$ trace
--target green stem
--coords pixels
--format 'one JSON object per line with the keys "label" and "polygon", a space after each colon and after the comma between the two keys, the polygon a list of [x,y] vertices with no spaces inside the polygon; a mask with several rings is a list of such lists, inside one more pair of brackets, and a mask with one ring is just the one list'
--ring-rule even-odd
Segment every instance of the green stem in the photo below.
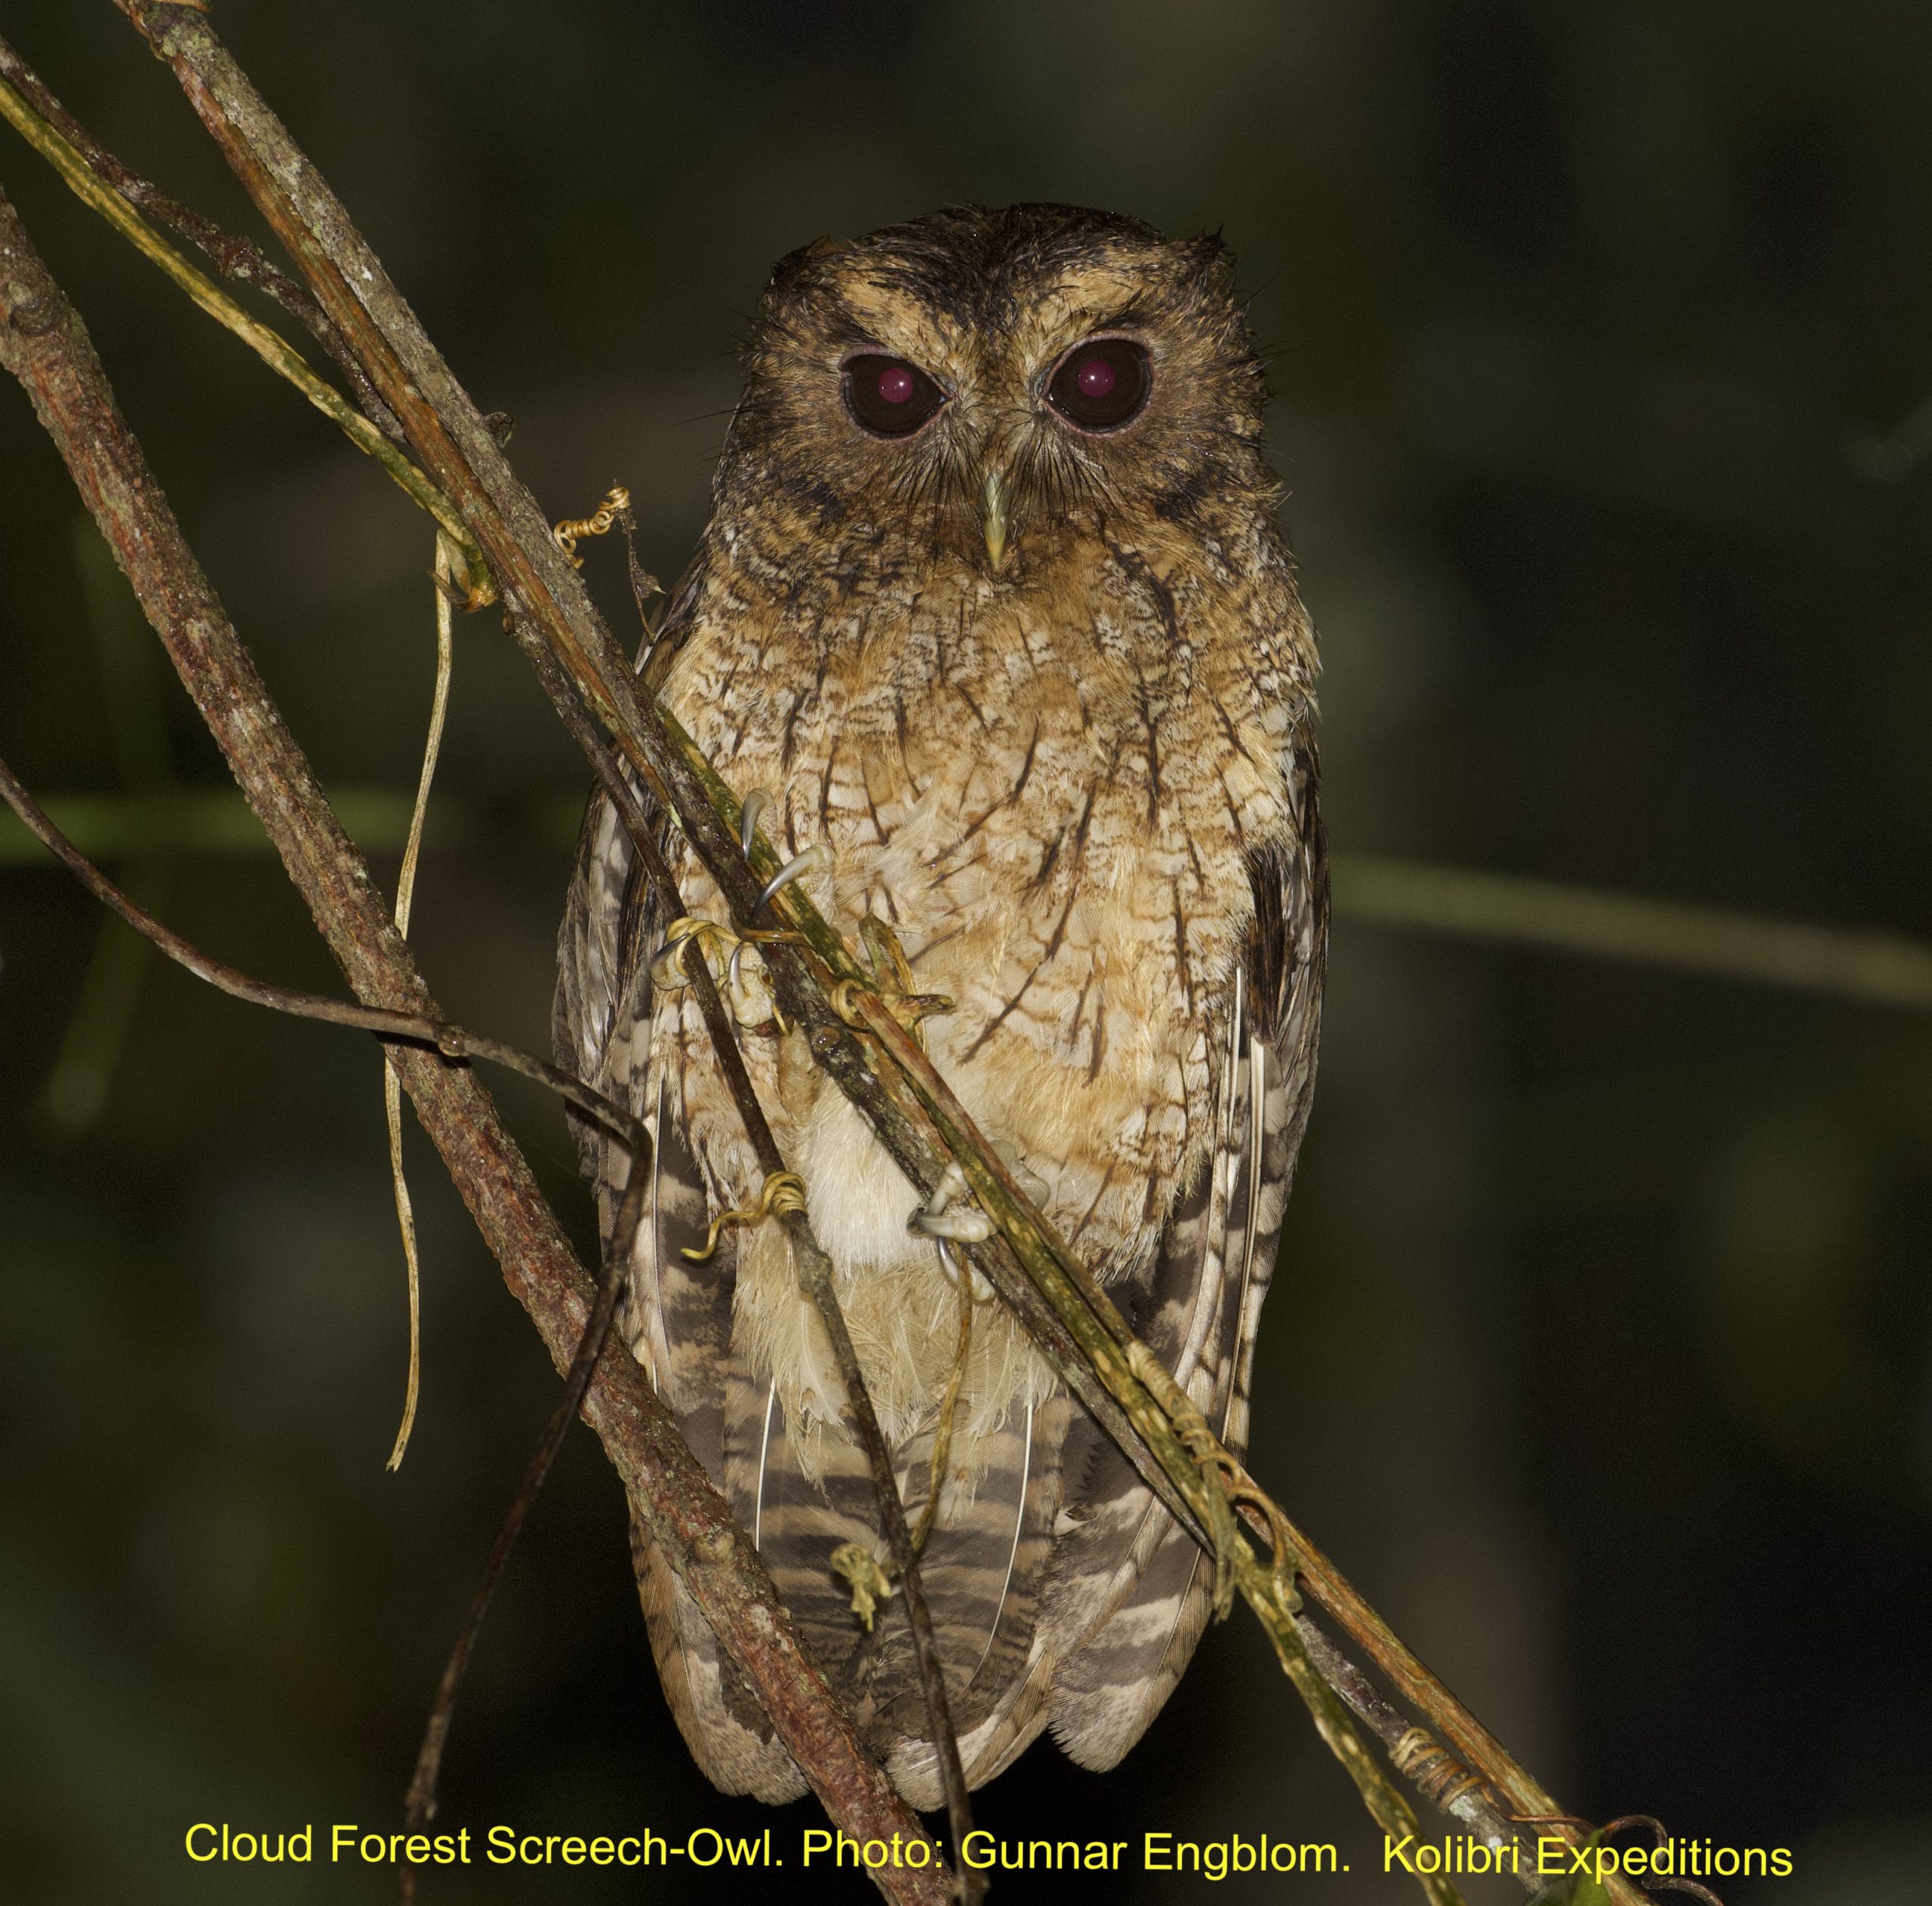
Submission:
{"label": "green stem", "polygon": [[1822,927],[1520,877],[1362,856],[1337,856],[1331,865],[1336,912],[1358,919],[1826,993],[1874,1004],[1932,1012],[1932,947],[1895,934]]}
{"label": "green stem", "polygon": [[165,240],[121,195],[95,175],[77,149],[32,106],[3,75],[0,75],[0,112],[48,159],[76,195],[107,220],[204,310],[248,344],[269,368],[298,389],[312,405],[336,423],[357,447],[379,462],[401,489],[434,518],[460,550],[472,596],[488,574],[480,551],[449,499],[365,416],[320,377],[281,334],[254,318]]}
{"label": "green stem", "polygon": [[[1774,986],[1911,1012],[1932,1013],[1932,946],[1906,936],[1869,930],[1831,927],[1485,872],[1344,854],[1331,859],[1336,915],[1349,920]],[[140,795],[86,793],[48,798],[48,810],[93,859],[112,860],[150,850],[221,857],[269,853],[270,844],[235,792],[210,786]],[[368,852],[400,852],[406,841],[410,798],[401,790],[365,786],[340,790],[335,802],[352,837]],[[515,832],[534,844],[565,845],[575,839],[581,819],[582,800],[574,794],[542,798],[513,818]],[[429,830],[429,843],[445,850],[469,846],[488,832],[482,817],[451,798]],[[0,813],[0,868],[38,863],[41,851],[25,828]]]}

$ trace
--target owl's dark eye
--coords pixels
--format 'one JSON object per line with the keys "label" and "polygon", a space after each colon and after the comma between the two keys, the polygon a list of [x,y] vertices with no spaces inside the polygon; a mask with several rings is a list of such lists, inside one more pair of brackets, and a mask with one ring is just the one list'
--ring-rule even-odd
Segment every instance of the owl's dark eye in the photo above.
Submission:
{"label": "owl's dark eye", "polygon": [[1152,388],[1152,368],[1147,352],[1139,345],[1124,338],[1101,338],[1083,343],[1069,353],[1054,375],[1047,394],[1053,405],[1069,420],[1085,431],[1104,432],[1118,429],[1131,421],[1143,408]]}
{"label": "owl's dark eye", "polygon": [[918,430],[935,414],[946,401],[945,394],[931,377],[906,361],[881,354],[863,354],[851,358],[843,367],[843,392],[848,410],[860,426],[874,435],[892,438],[906,436]]}

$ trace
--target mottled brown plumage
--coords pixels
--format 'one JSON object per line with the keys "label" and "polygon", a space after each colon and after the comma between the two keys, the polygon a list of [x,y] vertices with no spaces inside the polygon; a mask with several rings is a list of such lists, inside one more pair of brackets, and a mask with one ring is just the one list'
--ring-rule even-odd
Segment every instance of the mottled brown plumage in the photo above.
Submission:
{"label": "mottled brown plumage", "polygon": [[[1060,206],[949,210],[850,243],[821,240],[781,263],[762,303],[706,532],[650,667],[669,704],[739,792],[768,791],[764,832],[786,851],[829,846],[811,897],[855,942],[868,913],[896,930],[921,989],[951,995],[957,1010],[927,1024],[935,1061],[1231,1446],[1244,1446],[1254,1337],[1312,1084],[1326,921],[1311,718],[1314,656],[1258,445],[1263,385],[1217,241],[1167,241],[1134,220]],[[906,1794],[931,1806],[937,1781],[899,1603],[864,1634],[828,1561],[842,1541],[879,1547],[870,1489],[822,1333],[774,1225],[732,1232],[708,1265],[682,1259],[713,1211],[748,1202],[761,1177],[687,994],[652,991],[648,959],[660,933],[612,810],[592,807],[561,941],[559,1054],[651,1122],[659,1140],[653,1207],[631,1271],[626,1333]],[[1109,1766],[1138,1738],[1179,1678],[1206,1619],[1203,1560],[995,1302],[977,1311],[949,1474],[922,1565],[970,1779],[990,1778],[1048,1725],[1075,1760]],[[934,1431],[956,1342],[957,1299],[931,1240],[907,1230],[919,1200],[798,1039],[746,1038],[752,1073],[836,1268],[841,1301],[914,1512],[927,1495]],[[694,1755],[719,1786],[781,1800],[803,1783],[660,1557],[641,1550],[639,1576],[666,1691]],[[592,1139],[586,1157],[610,1223],[623,1165]],[[688,858],[678,873],[690,911],[725,917],[709,879]]]}

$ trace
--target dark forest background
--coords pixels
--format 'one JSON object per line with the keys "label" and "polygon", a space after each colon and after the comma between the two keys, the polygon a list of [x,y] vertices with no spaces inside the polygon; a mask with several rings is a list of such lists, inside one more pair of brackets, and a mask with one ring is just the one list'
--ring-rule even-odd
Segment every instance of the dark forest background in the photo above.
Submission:
{"label": "dark forest background", "polygon": [[[1932,393],[1932,8],[1876,0],[216,0],[217,20],[485,406],[515,420],[511,450],[553,517],[587,512],[614,478],[630,486],[648,563],[669,578],[706,511],[737,342],[771,263],[820,232],[856,232],[948,201],[1060,198],[1106,205],[1236,248],[1274,389],[1272,449],[1322,645],[1326,800],[1338,853],[1407,856],[1932,936],[1932,476],[1882,440]],[[1569,1805],[1795,1851],[1792,1880],[1722,1889],[1730,1906],[1905,1906],[1927,1898],[1932,1829],[1932,1030],[1923,1020],[1792,994],[1338,923],[1317,1106],[1260,1349],[1258,1473],[1420,1652]],[[0,867],[0,1892],[45,1902],[382,1899],[383,1875],[192,1866],[190,1823],[399,1822],[400,1795],[441,1662],[555,1377],[424,1146],[411,1133],[426,1296],[422,1415],[399,1476],[386,1477],[406,1336],[374,1048],[353,1034],[272,1020],[174,971],[142,968],[91,903],[10,833]],[[74,202],[10,131],[0,177],[91,324],[136,428],[299,736],[332,788],[395,795],[413,784],[432,680],[423,520],[325,423]],[[439,1824],[589,1831],[756,1829],[695,1773],[668,1721],[637,1614],[618,1488],[580,1431],[505,1580],[459,1714]],[[20,394],[0,389],[0,752],[48,794],[222,785],[226,778]],[[493,614],[460,627],[451,732],[414,937],[446,1007],[530,1046],[546,1040],[553,939],[585,775]],[[978,1800],[980,1823],[1004,1835],[1334,1838],[1355,1869],[1309,1898],[1380,1901],[1380,1847],[1251,1622],[1205,1643],[1161,1723],[1115,1773],[1075,1770],[1044,1742]],[[0,29],[109,146],[226,222],[257,228],[174,83],[105,1],[0,0]],[[173,923],[264,977],[331,987],[319,942],[272,860],[246,849],[116,860]],[[764,1896],[673,1869],[432,1878],[433,1905]],[[571,1149],[555,1110],[507,1086],[518,1133],[581,1235]],[[1063,1883],[1118,1901],[1180,1896],[1155,1878]],[[592,558],[595,587],[621,613],[614,552]]]}

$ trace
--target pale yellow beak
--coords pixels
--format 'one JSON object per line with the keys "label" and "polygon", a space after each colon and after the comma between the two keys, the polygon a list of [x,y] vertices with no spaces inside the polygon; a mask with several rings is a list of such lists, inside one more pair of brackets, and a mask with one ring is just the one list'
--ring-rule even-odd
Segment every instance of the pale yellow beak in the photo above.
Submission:
{"label": "pale yellow beak", "polygon": [[993,568],[1001,567],[1008,541],[1008,518],[1009,493],[1004,477],[998,469],[989,470],[984,480],[980,502],[985,543]]}

